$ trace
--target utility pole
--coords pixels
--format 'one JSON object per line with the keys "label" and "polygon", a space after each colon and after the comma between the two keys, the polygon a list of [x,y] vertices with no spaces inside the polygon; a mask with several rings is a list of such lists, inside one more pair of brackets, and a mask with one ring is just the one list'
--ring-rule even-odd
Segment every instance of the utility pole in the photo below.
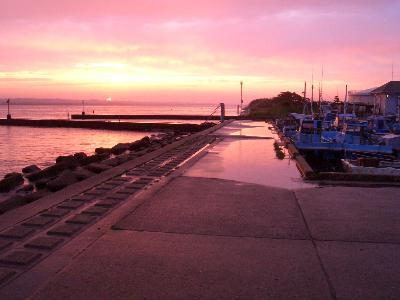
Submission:
{"label": "utility pole", "polygon": [[82,115],[85,115],[85,100],[82,100]]}
{"label": "utility pole", "polygon": [[10,99],[8,99],[7,102],[8,108],[7,119],[10,120],[11,119],[10,108]]}
{"label": "utility pole", "polygon": [[306,91],[307,87],[306,80],[304,84],[304,88],[303,95],[304,95],[303,99],[304,103],[303,108],[303,113],[305,116],[306,112],[306,104],[307,106],[306,101]]}

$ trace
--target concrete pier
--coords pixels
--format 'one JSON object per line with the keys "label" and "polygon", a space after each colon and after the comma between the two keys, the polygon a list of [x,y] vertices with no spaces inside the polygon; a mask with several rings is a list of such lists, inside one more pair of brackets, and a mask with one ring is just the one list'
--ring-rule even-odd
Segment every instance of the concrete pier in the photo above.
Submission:
{"label": "concrete pier", "polygon": [[99,129],[110,130],[116,130],[121,131],[121,130],[144,131],[163,131],[167,130],[189,132],[196,132],[205,129],[205,126],[197,124],[182,124],[160,123],[142,123],[122,122],[90,121],[53,120],[51,119],[47,120],[15,119],[0,119],[0,126],[19,126],[42,127],[55,128],[53,127],[72,128]]}
{"label": "concrete pier", "polygon": [[[277,171],[265,164],[266,174],[243,169],[243,165],[263,164],[266,158],[247,151],[268,145],[269,140],[249,137],[265,137],[265,129],[258,123],[236,121],[216,131],[210,129],[146,158],[139,165],[134,163],[112,175],[110,170],[95,188],[77,188],[73,197],[71,187],[65,200],[60,192],[57,199],[48,199],[0,216],[0,299],[189,299],[398,299],[400,295],[400,205],[398,188],[321,187],[295,181],[281,184],[267,177],[280,177]],[[232,149],[230,145],[246,151],[231,161],[218,154]],[[67,212],[61,215],[60,203]],[[226,173],[226,169],[238,171]]]}
{"label": "concrete pier", "polygon": [[[143,119],[149,120],[153,119],[162,120],[205,120],[203,121],[210,120],[220,120],[221,117],[218,115],[206,116],[208,115],[167,115],[163,114],[157,115],[120,115],[106,114],[102,115],[98,114],[73,114],[70,118],[78,120],[99,119],[110,120]],[[224,120],[232,120],[239,119],[239,116],[224,116]]]}

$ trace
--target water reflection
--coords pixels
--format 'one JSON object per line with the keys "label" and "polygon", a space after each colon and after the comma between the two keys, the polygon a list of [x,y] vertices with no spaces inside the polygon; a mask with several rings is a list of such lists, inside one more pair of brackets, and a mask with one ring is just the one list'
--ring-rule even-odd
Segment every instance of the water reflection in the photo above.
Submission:
{"label": "water reflection", "polygon": [[[276,137],[276,135],[267,128],[268,124],[259,122],[254,123],[251,127],[251,123],[243,124],[234,124],[223,131],[227,134],[223,141],[214,146],[212,150],[189,170],[185,175],[190,176],[226,179],[272,186],[293,189],[298,188],[313,187],[314,185],[304,182],[300,174],[297,169],[295,162],[291,160],[286,152],[285,159],[281,160],[277,159],[273,145],[275,139],[243,139],[233,138],[229,136],[240,134],[248,136],[256,136],[258,135]],[[234,134],[235,125],[238,128]]]}
{"label": "water reflection", "polygon": [[96,147],[111,147],[120,142],[132,142],[152,133],[142,132],[118,131],[97,130],[68,128],[40,128],[28,127],[6,126],[0,126],[0,175],[2,178],[4,174],[13,171],[20,172],[23,167],[30,164],[36,164],[42,167],[50,165],[54,163],[56,157],[60,155],[67,155],[82,151],[88,154],[93,154]]}

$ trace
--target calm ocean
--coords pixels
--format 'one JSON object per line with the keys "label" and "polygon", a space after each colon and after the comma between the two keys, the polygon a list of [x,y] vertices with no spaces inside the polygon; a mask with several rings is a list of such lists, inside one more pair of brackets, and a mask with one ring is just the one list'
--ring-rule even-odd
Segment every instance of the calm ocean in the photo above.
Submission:
{"label": "calm ocean", "polygon": [[[60,155],[66,155],[81,151],[90,154],[94,153],[94,149],[98,147],[110,147],[121,142],[132,142],[152,133],[144,132],[95,130],[67,128],[43,128],[4,126],[0,126],[0,179],[8,172],[20,172],[23,167],[32,164],[36,164],[41,167],[49,166],[54,163],[56,157]],[[86,114],[110,114],[165,114],[188,115],[194,114],[207,116],[215,110],[215,105],[202,105],[198,104],[192,105],[165,104],[161,105],[85,105]],[[67,119],[69,114],[81,114],[83,105],[25,105],[12,104],[10,110],[13,118],[48,119]],[[7,113],[7,107],[3,102],[0,106],[0,118],[5,118]],[[226,115],[236,115],[236,106],[227,106]],[[188,122],[186,121],[164,120],[161,122]]]}

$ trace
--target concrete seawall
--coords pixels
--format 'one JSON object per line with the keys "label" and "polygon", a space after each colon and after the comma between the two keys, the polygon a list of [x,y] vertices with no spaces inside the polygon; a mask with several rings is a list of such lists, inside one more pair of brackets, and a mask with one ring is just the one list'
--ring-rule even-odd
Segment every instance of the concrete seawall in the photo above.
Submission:
{"label": "concrete seawall", "polygon": [[[86,115],[78,114],[74,114],[70,116],[72,119],[81,120],[86,120],[91,119],[89,120],[100,119],[108,120],[131,119],[146,119],[179,120],[221,120],[219,115],[212,116],[202,115],[145,115],[128,115],[106,114],[84,114]],[[240,118],[237,116],[225,116],[225,120],[234,120]]]}
{"label": "concrete seawall", "polygon": [[41,120],[19,119],[10,119],[12,120],[0,119],[0,126],[19,126],[42,127],[53,128],[51,127],[74,128],[99,129],[108,130],[115,130],[146,131],[160,131],[171,130],[181,132],[197,132],[209,127],[207,126],[196,124],[179,124],[157,123],[142,123],[120,122],[91,121],[82,121],[60,120]]}

